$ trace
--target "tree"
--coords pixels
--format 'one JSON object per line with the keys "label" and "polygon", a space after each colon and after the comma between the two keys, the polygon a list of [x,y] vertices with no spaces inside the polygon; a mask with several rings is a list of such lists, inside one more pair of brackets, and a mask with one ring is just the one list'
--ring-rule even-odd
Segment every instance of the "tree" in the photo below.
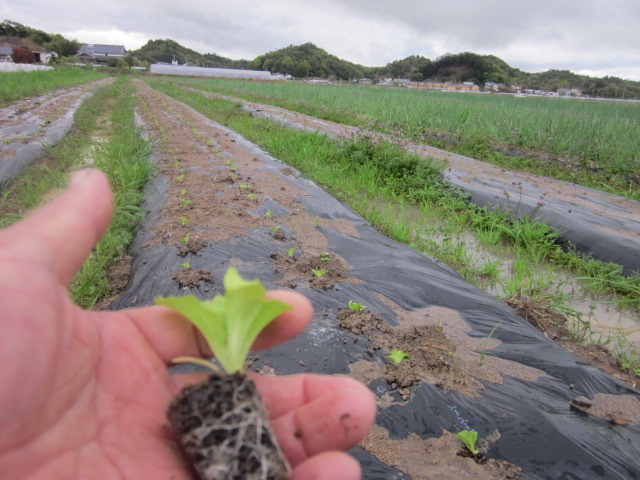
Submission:
{"label": "tree", "polygon": [[59,56],[70,57],[75,55],[79,51],[80,45],[77,40],[69,40],[59,34],[56,34],[51,37],[51,40],[43,45],[47,49],[56,52]]}
{"label": "tree", "polygon": [[26,64],[30,64],[35,62],[35,58],[34,54],[30,51],[23,48],[18,47],[13,49],[13,58],[15,63]]}

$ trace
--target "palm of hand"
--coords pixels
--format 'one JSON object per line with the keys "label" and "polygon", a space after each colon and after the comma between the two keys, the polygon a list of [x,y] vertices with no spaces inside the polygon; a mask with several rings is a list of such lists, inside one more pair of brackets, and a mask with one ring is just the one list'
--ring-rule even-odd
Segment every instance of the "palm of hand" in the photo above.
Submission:
{"label": "palm of hand", "polygon": [[[171,398],[185,385],[196,380],[195,375],[170,376],[166,365],[178,355],[205,356],[189,323],[164,307],[149,307],[119,312],[87,312],[72,303],[65,288],[108,224],[112,208],[109,187],[103,176],[92,170],[77,176],[67,191],[53,203],[33,213],[29,218],[0,232],[0,366],[0,472],[8,478],[141,478],[194,478],[164,422],[164,412]],[[290,479],[359,479],[359,466],[347,455],[329,450],[350,448],[366,434],[375,416],[375,402],[369,391],[348,378],[301,375],[286,377],[258,377],[254,379],[271,412],[272,424],[294,469]],[[293,292],[272,292],[270,296],[292,304],[295,309],[282,315],[261,334],[255,346],[263,349],[297,335],[310,320],[312,312],[307,300]]]}

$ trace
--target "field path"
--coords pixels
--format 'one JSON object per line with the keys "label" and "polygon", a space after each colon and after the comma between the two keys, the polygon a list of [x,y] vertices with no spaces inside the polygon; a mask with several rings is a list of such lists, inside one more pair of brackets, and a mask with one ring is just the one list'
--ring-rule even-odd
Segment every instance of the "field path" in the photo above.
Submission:
{"label": "field path", "polygon": [[[538,176],[524,172],[510,171],[488,163],[423,144],[411,143],[404,139],[390,139],[400,143],[412,152],[446,161],[449,166],[444,173],[448,181],[464,190],[476,205],[510,209],[518,216],[529,214],[561,231],[561,241],[573,244],[579,252],[590,254],[596,259],[622,265],[627,275],[640,271],[640,203],[600,191],[552,178]],[[363,131],[359,128],[320,119],[274,106],[256,103],[234,98],[234,102],[239,100],[252,115],[280,122],[289,127],[319,132],[338,137],[352,136]]]}
{"label": "field path", "polygon": [[66,133],[73,123],[75,112],[82,102],[100,86],[113,81],[114,77],[101,80],[70,88],[56,90],[40,96],[28,98],[9,105],[0,109],[0,191],[17,174],[28,167],[36,160],[45,153],[46,149],[43,145],[55,145]]}

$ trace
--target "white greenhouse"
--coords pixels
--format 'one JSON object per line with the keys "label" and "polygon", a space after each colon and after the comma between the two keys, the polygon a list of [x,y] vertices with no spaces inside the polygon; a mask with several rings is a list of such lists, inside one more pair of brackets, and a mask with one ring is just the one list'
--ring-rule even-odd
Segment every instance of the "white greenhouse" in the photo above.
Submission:
{"label": "white greenhouse", "polygon": [[198,76],[224,77],[249,79],[268,80],[272,79],[269,71],[246,70],[236,69],[214,68],[161,64],[152,64],[149,72],[157,74],[175,75]]}

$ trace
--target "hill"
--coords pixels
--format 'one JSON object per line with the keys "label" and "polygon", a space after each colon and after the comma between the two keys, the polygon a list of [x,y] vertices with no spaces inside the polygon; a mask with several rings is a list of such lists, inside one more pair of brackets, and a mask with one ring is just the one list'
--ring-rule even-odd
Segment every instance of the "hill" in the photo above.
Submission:
{"label": "hill", "polygon": [[202,54],[193,50],[183,46],[171,39],[165,39],[163,40],[150,40],[143,46],[140,49],[129,51],[129,54],[142,61],[153,63],[163,62],[170,63],[174,60],[181,64],[187,63],[199,66],[210,67],[223,68],[246,69],[250,68],[250,61],[246,60],[234,60],[223,57],[213,53]]}
{"label": "hill", "polygon": [[260,56],[253,60],[252,67],[258,70],[267,70],[273,73],[289,74],[295,77],[302,78],[316,77],[323,78],[333,77],[337,79],[357,79],[366,76],[367,68],[341,59],[310,43],[297,46],[291,45],[282,49],[270,52]]}

